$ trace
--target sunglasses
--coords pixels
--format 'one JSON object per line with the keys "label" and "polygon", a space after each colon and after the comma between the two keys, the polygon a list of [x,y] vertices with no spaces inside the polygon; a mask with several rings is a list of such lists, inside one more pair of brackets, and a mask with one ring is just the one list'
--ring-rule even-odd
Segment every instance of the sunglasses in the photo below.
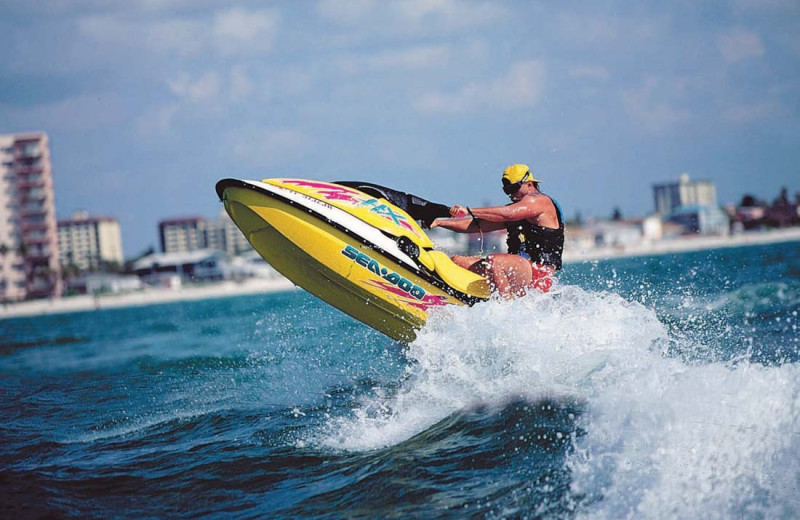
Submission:
{"label": "sunglasses", "polygon": [[511,183],[506,177],[502,179],[504,193],[508,195],[512,195],[517,192],[526,181],[530,174],[529,170],[522,178],[521,180],[515,183]]}

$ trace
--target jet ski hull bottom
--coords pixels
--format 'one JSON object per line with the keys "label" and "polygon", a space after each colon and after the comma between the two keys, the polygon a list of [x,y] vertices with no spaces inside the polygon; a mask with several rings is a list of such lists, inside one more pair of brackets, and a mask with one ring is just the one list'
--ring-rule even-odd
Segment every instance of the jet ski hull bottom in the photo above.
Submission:
{"label": "jet ski hull bottom", "polygon": [[356,319],[398,341],[408,342],[413,340],[417,331],[425,322],[429,308],[455,304],[464,305],[461,301],[404,266],[302,207],[277,197],[244,187],[230,187],[224,189],[223,199],[226,210],[259,254],[280,273],[297,285]]}

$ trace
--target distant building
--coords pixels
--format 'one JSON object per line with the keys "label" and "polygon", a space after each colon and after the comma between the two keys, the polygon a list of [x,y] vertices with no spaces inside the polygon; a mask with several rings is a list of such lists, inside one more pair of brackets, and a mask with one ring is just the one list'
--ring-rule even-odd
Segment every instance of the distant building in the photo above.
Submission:
{"label": "distant building", "polygon": [[794,202],[790,201],[788,194],[788,190],[784,187],[781,191],[779,196],[774,201],[767,209],[765,215],[765,223],[772,227],[787,227],[800,224],[800,193],[796,194]]}
{"label": "distant building", "polygon": [[176,276],[183,280],[192,281],[211,281],[224,279],[220,264],[220,253],[212,250],[196,250],[191,252],[171,253],[154,253],[141,258],[133,263],[133,272],[149,284],[163,285],[160,280]]}
{"label": "distant building", "polygon": [[434,244],[437,249],[447,252],[449,254],[466,254],[469,248],[469,239],[467,234],[452,232],[443,228],[436,228],[427,230],[427,234]]}
{"label": "distant building", "polygon": [[729,219],[726,213],[717,206],[716,188],[712,182],[707,180],[697,181],[691,181],[688,173],[680,174],[679,182],[675,183],[660,184],[654,186],[654,197],[656,210],[665,220],[683,226],[688,233],[727,235],[730,228]]}
{"label": "distant building", "polygon": [[444,251],[451,255],[485,255],[495,253],[502,253],[507,251],[506,239],[507,235],[505,230],[470,233],[456,233],[440,228],[436,228],[426,231],[429,237],[435,245],[436,249]]}
{"label": "distant building", "polygon": [[53,186],[48,137],[45,133],[27,133],[21,134],[0,135],[0,302],[34,298],[61,296],[61,283]]}
{"label": "distant building", "polygon": [[707,180],[691,181],[688,173],[682,173],[677,182],[654,185],[654,193],[655,211],[662,216],[668,216],[680,207],[693,206],[702,206],[717,207],[716,189],[714,183]]}
{"label": "distant building", "polygon": [[206,249],[208,245],[206,220],[202,217],[189,217],[185,218],[171,219],[159,222],[159,234],[161,246],[162,253],[177,253],[194,251],[200,249]]}
{"label": "distant building", "polygon": [[233,256],[251,251],[252,247],[224,210],[216,220],[207,220],[202,217],[192,217],[164,220],[159,223],[159,234],[162,253],[172,253],[188,252],[204,249],[209,249],[226,253]]}
{"label": "distant building", "polygon": [[643,241],[643,229],[638,223],[634,223],[622,221],[601,221],[590,224],[586,228],[593,233],[595,247],[611,247],[622,248],[637,245]]}
{"label": "distant building", "polygon": [[143,283],[139,277],[131,275],[121,275],[105,273],[91,273],[72,278],[67,281],[67,292],[74,294],[116,294],[137,291],[143,289]]}
{"label": "distant building", "polygon": [[678,209],[670,215],[669,221],[683,226],[686,232],[710,235],[728,235],[730,232],[730,219],[727,213],[723,210],[714,206],[696,206],[685,206]]}
{"label": "distant building", "polygon": [[564,251],[575,254],[596,248],[596,234],[594,230],[584,226],[570,225],[565,230],[565,238]]}
{"label": "distant building", "polygon": [[247,278],[253,278],[272,279],[281,278],[281,275],[270,265],[255,251],[251,250],[250,252],[233,257],[228,261],[220,261],[220,267],[225,279],[241,280]]}
{"label": "distant building", "polygon": [[762,206],[745,206],[735,207],[728,208],[728,214],[736,224],[734,227],[738,231],[757,229],[762,228],[766,215],[766,208]]}
{"label": "distant building", "polygon": [[73,214],[72,219],[58,220],[58,240],[61,267],[75,266],[82,270],[98,270],[110,264],[122,264],[123,260],[122,242],[119,223],[117,219],[106,217],[90,217],[85,211]]}
{"label": "distant building", "polygon": [[254,252],[253,248],[242,232],[236,225],[224,209],[222,210],[217,221],[217,226],[223,237],[222,247],[218,248],[232,256]]}
{"label": "distant building", "polygon": [[647,240],[661,240],[664,236],[664,227],[661,218],[657,215],[648,215],[650,216],[635,220],[639,225],[641,227],[643,238]]}

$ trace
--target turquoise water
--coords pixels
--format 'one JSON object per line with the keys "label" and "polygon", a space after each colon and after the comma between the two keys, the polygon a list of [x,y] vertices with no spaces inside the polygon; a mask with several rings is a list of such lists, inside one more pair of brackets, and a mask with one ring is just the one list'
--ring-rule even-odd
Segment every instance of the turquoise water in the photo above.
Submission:
{"label": "turquoise water", "polygon": [[0,514],[18,518],[448,518],[800,518],[800,242],[777,245],[567,265],[554,292],[435,314],[417,340],[406,349],[299,291],[294,292],[0,321]]}

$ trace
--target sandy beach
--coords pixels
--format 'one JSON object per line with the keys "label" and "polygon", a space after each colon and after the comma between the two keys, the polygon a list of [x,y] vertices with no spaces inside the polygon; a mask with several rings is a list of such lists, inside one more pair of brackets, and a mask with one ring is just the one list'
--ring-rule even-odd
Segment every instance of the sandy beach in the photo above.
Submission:
{"label": "sandy beach", "polygon": [[192,286],[184,286],[178,289],[156,288],[148,288],[142,291],[120,294],[98,295],[82,295],[46,300],[36,300],[4,305],[0,309],[0,319],[6,318],[77,312],[175,302],[229,297],[250,294],[276,292],[294,290],[294,284],[283,278],[273,279],[250,279],[239,282],[229,281]]}
{"label": "sandy beach", "polygon": [[734,247],[750,246],[786,242],[800,241],[800,228],[790,228],[763,232],[744,233],[725,237],[717,236],[705,236],[683,237],[679,239],[652,241],[624,247],[615,247],[595,248],[582,251],[575,251],[565,250],[564,255],[564,262],[569,263],[625,257],[647,256]]}
{"label": "sandy beach", "polygon": [[[230,297],[240,295],[297,290],[291,282],[282,278],[270,279],[250,279],[236,282],[229,281],[193,286],[189,285],[176,289],[150,288],[137,292],[94,296],[90,295],[73,296],[56,299],[28,301],[0,306],[0,319],[18,317],[77,312],[184,301]],[[622,248],[600,248],[583,251],[565,251],[564,258],[565,264],[622,257],[646,256],[723,248],[796,241],[800,241],[800,227],[766,232],[748,233],[726,237],[696,237],[660,241]]]}

